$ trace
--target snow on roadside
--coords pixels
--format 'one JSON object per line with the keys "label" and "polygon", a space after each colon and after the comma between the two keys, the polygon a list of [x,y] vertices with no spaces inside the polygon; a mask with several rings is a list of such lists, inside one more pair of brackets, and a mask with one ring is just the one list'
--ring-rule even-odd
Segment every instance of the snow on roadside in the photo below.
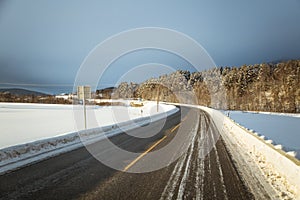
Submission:
{"label": "snow on roadside", "polygon": [[223,113],[227,115],[228,113],[237,112],[245,113],[260,114],[273,115],[282,116],[293,117],[300,118],[300,113],[287,113],[277,112],[273,112],[257,111],[250,111],[234,110],[221,110]]}
{"label": "snow on roadside", "polygon": [[261,114],[276,115],[282,116],[295,117],[300,118],[300,114],[298,113],[285,113],[271,112],[255,111],[244,111],[242,112],[248,113]]}
{"label": "snow on roadside", "polygon": [[[186,106],[199,108],[205,111],[213,118],[215,123],[221,134],[238,170],[246,184],[253,193],[256,199],[265,199],[265,192],[269,195],[271,199],[300,199],[300,166],[298,160],[289,158],[286,153],[273,147],[264,140],[258,137],[252,132],[232,120],[224,115],[224,112],[212,109],[204,106],[187,105]],[[176,105],[184,105],[186,104],[173,104]]]}
{"label": "snow on roadside", "polygon": [[[85,121],[79,117],[83,117],[82,113],[76,113],[82,111],[82,106],[76,105],[71,105],[43,104],[17,103],[0,103],[0,149],[16,145],[32,142],[43,139],[51,138],[55,136],[66,135],[84,129],[83,121]],[[145,106],[141,108],[118,106],[106,106],[102,107],[98,106],[87,106],[87,127],[88,129],[111,125],[118,123],[156,114],[156,104],[153,102],[145,102]],[[160,112],[165,112],[174,108],[173,106],[163,105]],[[77,121],[74,120],[76,116]]]}
{"label": "snow on roadside", "polygon": [[[111,136],[149,123],[149,120],[154,121],[161,119],[178,111],[178,108],[170,105],[160,105],[160,109],[158,113],[156,111],[156,104],[152,102],[147,102],[144,107],[140,108],[124,107],[119,107],[115,110],[116,107],[107,107],[89,108],[88,111],[93,111],[98,123],[88,124],[88,130],[75,130],[74,119],[72,115],[73,109],[72,105],[52,105],[30,104],[23,105],[19,104],[14,105],[12,104],[0,103],[0,129],[2,129],[0,133],[0,147],[3,146],[3,141],[7,141],[5,131],[9,133],[11,138],[22,144],[13,145],[0,149],[0,174],[40,160],[73,150],[82,146],[82,142],[91,143],[102,139],[102,138]],[[55,131],[55,123],[59,126],[67,126],[70,132],[66,133]],[[33,137],[22,141],[23,137],[19,138],[19,134],[23,134],[34,132]],[[116,113],[113,112],[119,112],[118,114],[126,116],[125,118],[114,120]],[[15,129],[16,124],[19,124],[21,119],[26,121],[22,122],[22,129]],[[11,117],[4,117],[10,112]],[[48,133],[45,138],[44,131]],[[36,127],[37,122],[40,126]],[[54,112],[50,116],[49,113]],[[141,108],[144,111],[141,113]],[[70,125],[73,125],[72,130]],[[56,123],[62,121],[63,123]],[[118,126],[115,125],[117,122]],[[15,131],[20,130],[20,132]]]}
{"label": "snow on roadside", "polygon": [[300,160],[300,136],[299,132],[300,128],[300,120],[298,117],[294,117],[299,114],[295,114],[292,118],[289,113],[285,114],[280,114],[258,113],[247,112],[237,111],[230,111],[230,118],[241,124],[241,125],[250,129],[254,132],[259,136],[271,144],[276,145],[277,148],[281,148],[288,152],[290,151],[291,155],[293,150],[295,155]]}
{"label": "snow on roadside", "polygon": [[300,168],[298,162],[287,157],[284,152],[273,147],[263,139],[259,137],[250,131],[224,115],[224,112],[204,107],[198,106],[202,109],[214,116],[214,120],[219,129],[222,129],[221,133],[223,138],[235,160],[242,177],[245,177],[245,181],[256,197],[256,198],[261,199],[260,194],[256,194],[256,192],[265,191],[269,194],[271,199],[300,199],[300,179],[298,178],[300,174]]}

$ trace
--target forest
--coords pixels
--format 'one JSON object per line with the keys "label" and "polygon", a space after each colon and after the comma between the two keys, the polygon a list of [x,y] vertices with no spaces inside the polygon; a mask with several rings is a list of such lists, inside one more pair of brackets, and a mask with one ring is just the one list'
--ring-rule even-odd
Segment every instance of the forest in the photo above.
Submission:
{"label": "forest", "polygon": [[266,63],[251,65],[245,65],[238,67],[220,67],[200,72],[195,72],[191,73],[188,71],[179,70],[170,74],[163,75],[157,78],[152,78],[140,84],[123,82],[114,90],[112,98],[140,98],[148,100],[156,100],[172,102],[189,103],[207,106],[218,109],[280,112],[300,113],[300,60],[289,60],[289,61],[274,63]]}

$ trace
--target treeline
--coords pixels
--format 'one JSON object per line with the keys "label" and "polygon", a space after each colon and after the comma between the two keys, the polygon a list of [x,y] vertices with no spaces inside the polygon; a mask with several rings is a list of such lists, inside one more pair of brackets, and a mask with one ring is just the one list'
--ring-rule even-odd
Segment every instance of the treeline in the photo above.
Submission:
{"label": "treeline", "polygon": [[29,95],[13,94],[9,92],[0,92],[0,102],[6,102],[25,103],[36,103],[55,104],[72,104],[72,101],[60,98],[56,98],[55,96],[51,95],[45,95],[41,96],[33,94]]}
{"label": "treeline", "polygon": [[221,72],[228,99],[227,104],[229,109],[250,110],[282,112],[300,112],[300,60],[295,61],[288,61],[283,63],[273,64],[265,64],[245,66],[238,68],[225,68]]}
{"label": "treeline", "polygon": [[190,103],[208,106],[219,109],[242,110],[262,111],[283,112],[292,112],[290,113],[300,112],[300,60],[291,60],[286,62],[276,63],[267,63],[252,65],[246,65],[239,67],[222,67],[211,69],[206,71],[190,73],[189,71],[180,70],[170,74],[150,79],[140,84],[130,83],[121,83],[114,92],[112,98],[141,98],[151,100],[156,100],[173,102]]}

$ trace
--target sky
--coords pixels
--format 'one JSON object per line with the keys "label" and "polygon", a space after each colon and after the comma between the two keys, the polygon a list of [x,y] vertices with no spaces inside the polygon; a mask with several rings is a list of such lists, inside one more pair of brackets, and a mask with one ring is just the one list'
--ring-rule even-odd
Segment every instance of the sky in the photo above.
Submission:
{"label": "sky", "polygon": [[[0,88],[21,87],[52,93],[62,92],[72,87],[81,64],[92,49],[107,38],[127,30],[144,27],[159,27],[175,30],[185,34],[197,41],[204,48],[214,61],[217,66],[240,66],[244,64],[250,64],[300,58],[300,0],[254,0],[250,1],[232,0],[213,0],[209,1],[199,0],[182,1],[178,0],[125,1],[107,0],[42,0],[36,1],[0,0]],[[174,69],[192,70],[192,66],[184,60],[170,53],[147,50],[122,57],[113,63],[103,79],[100,87],[110,86],[119,81],[121,77],[129,77],[136,83],[153,76],[157,76],[166,72],[165,66],[170,66]],[[146,63],[157,63],[155,70],[150,70],[146,73],[136,69],[135,76],[125,76],[126,72],[130,71],[138,66],[150,66]]]}

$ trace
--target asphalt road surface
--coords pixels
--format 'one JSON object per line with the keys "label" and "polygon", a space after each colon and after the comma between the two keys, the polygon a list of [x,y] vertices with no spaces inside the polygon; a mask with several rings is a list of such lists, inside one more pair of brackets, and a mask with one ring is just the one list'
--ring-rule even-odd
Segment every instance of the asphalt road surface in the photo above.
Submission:
{"label": "asphalt road surface", "polygon": [[[0,199],[131,199],[254,199],[252,195],[242,181],[221,137],[218,132],[208,114],[197,109],[181,107],[181,111],[167,118],[166,123],[161,121],[147,125],[138,129],[109,138],[110,143],[106,139],[90,145],[89,152],[85,147],[40,162],[0,176]],[[127,151],[141,153],[137,156],[118,155],[113,148],[109,147],[108,143],[113,144]],[[104,160],[122,170],[114,169],[105,165],[97,159],[99,155]],[[161,132],[146,138],[148,132],[152,133],[156,128],[161,126],[164,124]],[[167,149],[155,157],[152,153]],[[155,170],[151,170],[160,165],[166,166]],[[145,138],[134,137],[140,134]]]}

